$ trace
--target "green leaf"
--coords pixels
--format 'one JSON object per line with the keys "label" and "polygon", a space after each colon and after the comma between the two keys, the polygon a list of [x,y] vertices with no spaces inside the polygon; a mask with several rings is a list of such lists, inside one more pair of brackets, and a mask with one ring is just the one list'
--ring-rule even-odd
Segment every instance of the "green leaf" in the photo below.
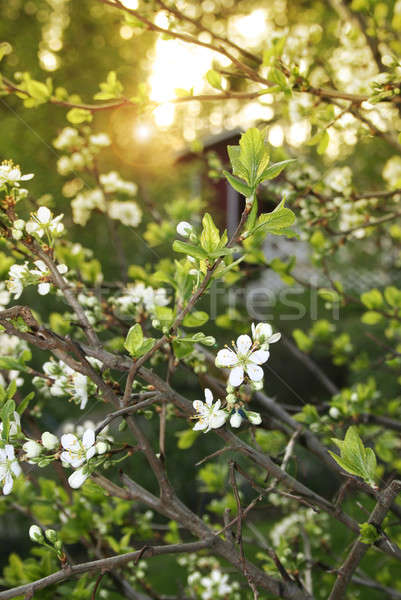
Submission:
{"label": "green leaf", "polygon": [[185,254],[203,260],[207,259],[208,255],[201,247],[186,243],[179,240],[175,240],[173,244],[173,250],[176,252]]}
{"label": "green leaf", "polygon": [[371,290],[362,294],[361,299],[362,303],[369,309],[375,310],[382,307],[384,302],[383,297],[381,293],[378,289],[375,288]]}
{"label": "green leaf", "polygon": [[218,248],[220,241],[220,236],[218,228],[216,227],[210,214],[205,212],[202,222],[203,226],[203,230],[200,239],[202,248],[208,253],[212,252]]}
{"label": "green leaf", "polygon": [[286,166],[296,161],[296,159],[286,159],[288,160],[281,161],[273,164],[267,167],[259,176],[257,180],[258,183],[262,183],[263,181],[272,179],[278,176]]}
{"label": "green leaf", "polygon": [[251,196],[253,192],[253,189],[243,181],[237,177],[224,170],[223,173],[226,178],[234,189],[247,198]]}
{"label": "green leaf", "polygon": [[195,431],[192,429],[188,429],[183,431],[176,432],[177,439],[178,437],[177,447],[182,450],[185,450],[190,448],[196,440],[200,432]]}
{"label": "green leaf", "polygon": [[231,164],[234,175],[239,177],[249,183],[249,174],[247,168],[243,164],[240,159],[240,155],[241,151],[240,147],[238,146],[228,146],[227,149]]}
{"label": "green leaf", "polygon": [[384,296],[387,303],[394,308],[401,308],[401,290],[397,288],[394,286],[390,286],[385,288],[384,292]]}
{"label": "green leaf", "polygon": [[208,82],[213,88],[221,90],[222,88],[222,79],[220,73],[212,69],[210,69],[206,74],[206,78]]}
{"label": "green leaf", "polygon": [[291,209],[285,207],[285,200],[281,200],[283,201],[270,213],[260,215],[257,226],[254,230],[254,232],[262,228],[269,233],[277,235],[291,235],[291,233],[296,234],[287,228],[295,223],[295,215]]}
{"label": "green leaf", "polygon": [[203,311],[195,311],[187,315],[186,315],[183,321],[183,325],[190,328],[195,327],[199,327],[205,324],[209,319],[209,314]]}
{"label": "green leaf", "polygon": [[332,438],[332,440],[339,448],[341,453],[340,457],[334,453],[330,452],[335,461],[346,471],[361,478],[367,483],[373,487],[377,487],[375,483],[376,459],[374,452],[371,448],[365,448],[361,439],[355,426],[350,426],[347,431],[343,441]]}
{"label": "green leaf", "polygon": [[242,135],[239,142],[240,150],[239,159],[246,169],[249,175],[248,182],[250,186],[254,187],[257,179],[257,175],[260,163],[268,153],[265,148],[264,141],[262,134],[257,128],[251,128]]}
{"label": "green leaf", "polygon": [[36,100],[40,102],[45,102],[49,99],[50,95],[50,91],[47,85],[41,82],[27,78],[26,83],[26,89],[30,96]]}
{"label": "green leaf", "polygon": [[329,134],[327,130],[325,130],[322,134],[319,142],[317,146],[317,152],[319,155],[323,155],[326,151],[330,140]]}
{"label": "green leaf", "polygon": [[144,340],[143,333],[142,329],[139,323],[138,323],[131,327],[128,333],[125,341],[124,346],[129,353],[134,356],[139,349],[142,345]]}
{"label": "green leaf", "polygon": [[361,322],[370,325],[374,325],[380,322],[383,318],[383,316],[379,313],[375,311],[368,311],[363,314],[361,318]]}
{"label": "green leaf", "polygon": [[292,333],[293,336],[296,343],[300,350],[304,352],[308,352],[312,349],[313,345],[312,341],[303,331],[299,329],[295,329]]}
{"label": "green leaf", "polygon": [[67,114],[67,120],[71,123],[76,125],[85,122],[91,122],[93,117],[92,118],[92,114],[89,110],[78,108],[74,108],[69,110]]}
{"label": "green leaf", "polygon": [[360,524],[360,538],[362,543],[369,545],[374,544],[380,536],[378,531],[375,526],[367,522]]}
{"label": "green leaf", "polygon": [[1,42],[0,45],[0,62],[3,58],[3,57],[11,53],[12,51],[12,46],[7,42]]}

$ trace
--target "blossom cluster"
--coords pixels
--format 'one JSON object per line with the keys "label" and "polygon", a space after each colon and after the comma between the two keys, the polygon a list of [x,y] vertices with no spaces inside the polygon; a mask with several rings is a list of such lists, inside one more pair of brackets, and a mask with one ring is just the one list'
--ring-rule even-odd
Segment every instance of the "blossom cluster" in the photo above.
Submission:
{"label": "blossom cluster", "polygon": [[[7,282],[8,291],[14,296],[14,299],[18,299],[21,295],[25,287],[32,285],[38,285],[38,293],[41,295],[46,295],[50,292],[52,280],[52,277],[50,271],[45,263],[41,260],[34,261],[35,268],[29,267],[27,260],[23,265],[15,264],[10,267],[9,272],[9,278]],[[56,266],[58,271],[62,276],[69,270],[65,264],[60,264]]]}
{"label": "blossom cluster", "polygon": [[53,239],[60,236],[64,231],[64,226],[62,222],[63,213],[54,218],[51,211],[46,206],[41,206],[37,211],[31,214],[30,221],[26,222],[22,219],[18,219],[13,222],[12,233],[13,238],[18,241],[23,237],[25,231],[29,235],[33,236],[40,239],[46,234],[49,242],[52,243]]}
{"label": "blossom cluster", "polygon": [[143,282],[137,282],[128,285],[120,296],[113,298],[112,302],[116,311],[122,315],[131,315],[136,316],[144,312],[153,315],[157,306],[167,306],[170,300],[164,288],[154,288],[150,286],[146,286]]}
{"label": "blossom cluster", "polygon": [[[134,182],[126,181],[114,170],[97,176],[97,185],[90,189],[83,189],[84,183],[82,179],[76,177],[64,186],[65,195],[74,197],[71,203],[74,222],[84,227],[94,211],[105,213],[112,219],[119,221],[126,226],[137,227],[142,219],[142,212],[136,202],[131,199],[137,195],[137,186]],[[61,156],[58,161],[57,166],[59,173],[65,176],[86,170],[95,173],[95,157],[98,152],[111,144],[109,136],[103,133],[95,135],[90,135],[90,129],[85,127],[80,131],[71,127],[65,127],[53,143],[56,148],[67,153]]]}
{"label": "blossom cluster", "polygon": [[20,188],[20,181],[26,181],[32,179],[34,175],[30,174],[22,175],[19,165],[14,165],[12,161],[7,160],[0,163],[0,189],[4,189],[6,186],[10,186],[12,188]]}
{"label": "blossom cluster", "polygon": [[242,425],[243,421],[247,421],[254,425],[261,424],[261,418],[259,413],[247,409],[239,398],[238,389],[243,383],[250,383],[255,389],[260,389],[264,374],[261,365],[268,361],[270,355],[269,348],[270,344],[277,342],[281,337],[280,333],[273,334],[272,326],[267,323],[260,323],[256,325],[252,324],[252,338],[247,335],[240,335],[232,349],[226,348],[219,351],[215,361],[216,366],[220,368],[228,368],[230,371],[228,379],[227,393],[224,408],[219,398],[215,403],[212,392],[205,388],[205,402],[196,399],[192,404],[196,412],[195,417],[197,421],[193,429],[205,432],[220,428],[229,419],[231,427],[238,428]]}
{"label": "blossom cluster", "polygon": [[[50,432],[46,431],[42,434],[39,441],[31,439],[25,437],[21,430],[21,422],[19,414],[15,412],[8,426],[8,441],[0,451],[0,483],[3,487],[3,495],[11,494],[15,478],[22,474],[22,471],[15,453],[15,446],[21,438],[26,440],[21,447],[25,454],[21,458],[31,464],[36,464],[42,467],[46,466],[54,460],[60,459],[64,467],[76,469],[68,478],[69,486],[77,490],[91,474],[90,460],[97,455],[104,455],[109,451],[112,440],[105,427],[96,437],[94,424],[90,422],[85,423],[85,427],[77,427],[75,434],[70,431],[63,434],[60,439]],[[0,436],[3,431],[4,424],[0,421]]]}
{"label": "blossom cluster", "polygon": [[[43,378],[38,376],[33,379],[34,384],[45,396],[62,397],[68,397],[78,404],[79,404],[81,409],[85,408],[87,404],[89,396],[95,394],[96,390],[96,386],[87,376],[75,371],[69,366],[62,361],[49,361],[43,364],[43,371],[46,377]],[[86,360],[95,368],[100,369],[102,365],[100,361],[89,356]],[[52,383],[48,384],[49,379]]]}

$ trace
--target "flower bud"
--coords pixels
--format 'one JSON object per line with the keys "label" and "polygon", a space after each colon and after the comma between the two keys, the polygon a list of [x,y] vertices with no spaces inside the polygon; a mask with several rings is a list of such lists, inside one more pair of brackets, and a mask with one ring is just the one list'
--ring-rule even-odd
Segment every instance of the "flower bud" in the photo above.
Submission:
{"label": "flower bud", "polygon": [[246,415],[249,421],[252,425],[257,425],[261,424],[262,420],[260,414],[256,412],[252,411],[248,411],[247,410]]}
{"label": "flower bud", "polygon": [[179,222],[176,229],[178,234],[185,238],[189,237],[189,236],[192,232],[193,229],[191,224],[185,221]]}
{"label": "flower bud", "polygon": [[98,441],[95,446],[96,448],[97,454],[101,455],[106,453],[108,451],[109,447],[109,446],[106,442],[100,441]]}
{"label": "flower bud", "polygon": [[53,434],[47,431],[42,434],[41,439],[43,446],[48,450],[53,450],[59,446],[59,441],[57,437]]}
{"label": "flower bud", "polygon": [[45,535],[49,542],[50,541],[53,545],[57,540],[58,538],[57,533],[54,529],[49,529],[45,530]]}
{"label": "flower bud", "polygon": [[30,440],[23,444],[23,449],[26,454],[27,459],[28,458],[34,458],[38,457],[41,453],[42,449],[42,446],[34,440]]}
{"label": "flower bud", "polygon": [[44,538],[41,530],[39,526],[35,525],[32,525],[29,529],[29,536],[32,541],[37,542],[42,542]]}
{"label": "flower bud", "polygon": [[232,415],[230,419],[230,423],[231,427],[235,428],[239,428],[240,427],[243,420],[243,419],[239,412],[237,411],[235,411]]}
{"label": "flower bud", "polygon": [[340,415],[340,412],[338,408],[336,407],[331,407],[329,410],[329,414],[332,419],[338,419]]}

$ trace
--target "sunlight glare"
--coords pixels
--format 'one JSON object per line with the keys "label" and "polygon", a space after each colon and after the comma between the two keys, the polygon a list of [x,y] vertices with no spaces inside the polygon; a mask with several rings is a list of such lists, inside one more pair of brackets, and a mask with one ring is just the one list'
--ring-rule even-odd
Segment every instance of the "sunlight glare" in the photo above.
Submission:
{"label": "sunlight glare", "polygon": [[125,7],[129,9],[133,9],[134,10],[138,8],[138,0],[120,0],[121,4]]}
{"label": "sunlight glare", "polygon": [[256,9],[248,15],[235,18],[233,22],[233,26],[236,33],[247,40],[252,46],[258,45],[267,34],[268,31],[266,21],[267,14],[265,9]]}
{"label": "sunlight glare", "polygon": [[139,142],[144,143],[150,140],[152,136],[152,129],[150,125],[143,123],[139,124],[136,124],[133,129],[133,136],[135,140]]}

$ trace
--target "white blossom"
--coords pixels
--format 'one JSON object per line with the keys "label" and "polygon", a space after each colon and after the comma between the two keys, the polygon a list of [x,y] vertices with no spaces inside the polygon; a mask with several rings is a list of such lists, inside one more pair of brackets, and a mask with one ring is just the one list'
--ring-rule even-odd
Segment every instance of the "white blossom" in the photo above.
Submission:
{"label": "white blossom", "polygon": [[15,457],[14,448],[12,445],[6,443],[5,448],[0,448],[0,482],[3,486],[3,494],[7,495],[11,493],[13,486],[13,477],[18,477],[22,472],[17,460]]}
{"label": "white blossom", "polygon": [[36,235],[41,238],[47,231],[54,237],[59,236],[64,230],[64,226],[61,220],[64,215],[62,214],[55,217],[47,207],[41,206],[36,213],[32,213],[31,220],[26,223],[26,231],[31,235]]}
{"label": "white blossom", "polygon": [[4,307],[7,306],[10,301],[11,297],[10,291],[7,288],[5,282],[0,282],[0,307]]}
{"label": "white blossom", "polygon": [[20,181],[26,181],[32,179],[34,175],[32,174],[22,175],[19,165],[15,165],[10,161],[3,161],[0,165],[0,187],[5,184],[9,184],[13,186],[18,187]]}
{"label": "white blossom", "polygon": [[212,429],[216,429],[224,425],[227,418],[227,413],[220,409],[221,401],[217,400],[213,405],[213,395],[209,388],[205,388],[205,402],[198,400],[193,401],[193,406],[196,412],[195,418],[197,418],[197,422],[193,428],[196,431],[200,430],[206,433]]}
{"label": "white blossom", "polygon": [[106,134],[104,133],[100,133],[98,134],[94,134],[89,136],[89,141],[91,145],[97,146],[100,148],[109,146],[111,143],[110,137]]}
{"label": "white blossom", "polygon": [[142,217],[142,213],[140,209],[136,203],[131,201],[126,201],[122,202],[115,200],[110,203],[107,210],[109,217],[115,220],[118,220],[126,226],[137,227],[141,221]]}
{"label": "white blossom", "polygon": [[87,469],[81,467],[85,464],[96,454],[95,437],[95,433],[93,429],[88,429],[83,433],[82,440],[73,434],[64,434],[61,438],[61,443],[64,449],[60,457],[63,462],[70,465],[77,470],[70,476],[68,480],[71,487],[76,489],[82,485],[89,475]]}
{"label": "white blossom", "polygon": [[[15,411],[14,410],[13,416],[13,420],[10,420],[9,425],[9,437],[11,438],[16,436],[21,432],[21,428],[20,415]],[[3,431],[3,427],[4,427],[2,422],[0,422],[0,438],[1,436]]]}
{"label": "white blossom", "polygon": [[96,209],[104,213],[106,209],[106,202],[102,190],[98,188],[91,190],[87,190],[77,195],[72,202],[71,205],[73,213],[73,218],[74,222],[80,225],[85,226],[93,210]]}
{"label": "white blossom", "polygon": [[124,294],[114,300],[114,305],[124,314],[129,314],[132,312],[140,311],[144,307],[147,312],[152,313],[154,312],[157,306],[166,306],[170,301],[164,288],[159,288],[155,289],[150,286],[146,286],[143,282],[136,282],[138,283],[128,285],[124,290]]}
{"label": "white blossom", "polygon": [[65,127],[58,136],[53,142],[54,147],[59,150],[68,150],[74,147],[80,147],[84,142],[83,138],[79,134],[78,130],[74,128],[70,127]]}
{"label": "white blossom", "polygon": [[23,449],[28,459],[36,458],[40,455],[42,451],[42,447],[39,443],[34,440],[29,440],[23,444]]}
{"label": "white blossom", "polygon": [[273,334],[273,329],[269,323],[258,323],[257,325],[253,324],[251,327],[252,331],[252,335],[254,342],[258,342],[262,348],[267,350],[270,344],[278,342],[281,338],[281,333],[277,333]]}
{"label": "white blossom", "polygon": [[234,346],[234,351],[228,348],[219,351],[217,355],[215,363],[217,367],[227,367],[231,369],[229,377],[229,384],[235,387],[243,384],[245,372],[251,381],[257,382],[262,380],[264,375],[263,370],[259,365],[263,364],[268,360],[270,353],[266,350],[255,350],[251,338],[247,335],[241,335],[237,340],[236,346]]}
{"label": "white blossom", "polygon": [[103,187],[104,191],[108,194],[121,193],[130,196],[135,196],[137,192],[137,186],[135,183],[126,181],[121,178],[119,174],[115,171],[112,171],[106,174],[101,174],[99,178],[100,182]]}

